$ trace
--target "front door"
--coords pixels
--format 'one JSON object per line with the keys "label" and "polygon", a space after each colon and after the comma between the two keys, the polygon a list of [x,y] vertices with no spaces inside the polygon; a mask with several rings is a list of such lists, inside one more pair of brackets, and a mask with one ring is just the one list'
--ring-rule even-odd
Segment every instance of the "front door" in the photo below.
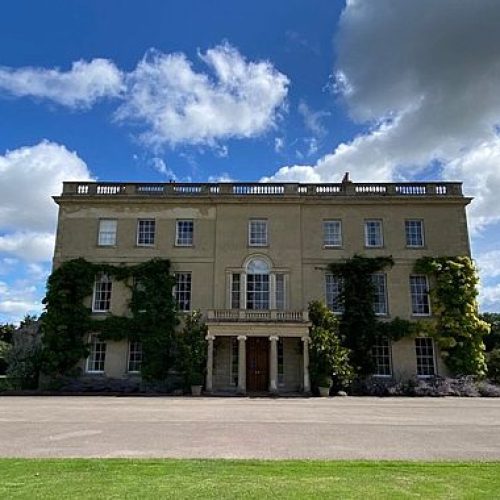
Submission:
{"label": "front door", "polygon": [[269,341],[267,337],[248,337],[246,343],[246,362],[247,372],[246,376],[247,382],[247,391],[268,391],[269,379]]}

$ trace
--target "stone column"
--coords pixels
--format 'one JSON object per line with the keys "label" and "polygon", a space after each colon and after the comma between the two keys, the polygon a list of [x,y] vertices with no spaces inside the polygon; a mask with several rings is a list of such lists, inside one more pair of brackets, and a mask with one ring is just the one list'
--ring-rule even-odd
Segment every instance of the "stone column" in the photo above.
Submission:
{"label": "stone column", "polygon": [[239,345],[238,346],[238,385],[237,392],[240,394],[246,394],[246,341],[247,337],[245,335],[241,335],[237,337]]}
{"label": "stone column", "polygon": [[278,393],[278,354],[277,343],[279,338],[276,334],[269,337],[270,343],[270,378],[269,391],[272,393]]}
{"label": "stone column", "polygon": [[212,392],[213,388],[213,362],[214,344],[215,336],[209,334],[205,337],[208,343],[207,354],[207,363],[206,386],[206,392]]}
{"label": "stone column", "polygon": [[310,381],[309,368],[309,352],[308,348],[309,344],[309,337],[302,337],[303,347],[303,389],[304,393],[310,393],[311,389]]}

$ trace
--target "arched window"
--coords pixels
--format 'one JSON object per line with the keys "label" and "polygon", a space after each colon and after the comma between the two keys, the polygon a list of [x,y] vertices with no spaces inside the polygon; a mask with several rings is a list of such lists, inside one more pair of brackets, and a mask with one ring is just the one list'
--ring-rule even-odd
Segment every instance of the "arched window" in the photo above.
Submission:
{"label": "arched window", "polygon": [[247,276],[246,305],[247,309],[262,310],[270,309],[270,268],[268,264],[264,259],[258,258],[254,258],[248,262],[246,270]]}

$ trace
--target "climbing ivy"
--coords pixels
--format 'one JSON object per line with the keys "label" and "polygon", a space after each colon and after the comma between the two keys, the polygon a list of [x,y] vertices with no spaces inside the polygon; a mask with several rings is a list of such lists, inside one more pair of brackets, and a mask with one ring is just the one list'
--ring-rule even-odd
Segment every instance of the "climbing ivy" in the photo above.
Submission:
{"label": "climbing ivy", "polygon": [[[173,337],[175,328],[178,322],[172,289],[174,285],[174,279],[170,272],[170,262],[164,259],[155,259],[133,266],[115,266],[108,264],[95,264],[80,258],[65,262],[52,273],[48,280],[46,296],[44,300],[47,309],[41,318],[43,339],[42,372],[53,376],[70,374],[79,360],[88,356],[87,338],[90,332],[99,333],[103,339],[119,340],[128,338],[141,341],[143,350],[142,377],[146,380],[161,380],[165,379],[172,365],[173,353]],[[129,306],[131,317],[124,317],[110,315],[98,320],[92,318],[90,309],[84,305],[84,299],[92,295],[94,279],[98,273],[105,273],[118,281],[124,282],[132,290],[132,296]]]}
{"label": "climbing ivy", "polygon": [[343,281],[341,300],[343,307],[343,312],[340,323],[340,334],[345,346],[351,350],[351,363],[356,372],[360,375],[366,375],[372,373],[374,368],[371,353],[372,348],[378,333],[378,321],[373,309],[374,291],[371,275],[393,265],[393,259],[389,257],[378,257],[372,258],[357,255],[341,263],[333,263],[328,266],[330,272],[341,277]]}
{"label": "climbing ivy", "polygon": [[433,277],[430,293],[434,315],[438,317],[435,327],[431,332],[440,348],[441,355],[450,369],[456,374],[465,375],[470,374],[478,376],[485,376],[486,370],[483,336],[489,333],[489,325],[481,319],[478,312],[477,295],[478,276],[474,264],[468,256],[454,256],[452,257],[424,257],[418,260],[415,266],[415,271]]}

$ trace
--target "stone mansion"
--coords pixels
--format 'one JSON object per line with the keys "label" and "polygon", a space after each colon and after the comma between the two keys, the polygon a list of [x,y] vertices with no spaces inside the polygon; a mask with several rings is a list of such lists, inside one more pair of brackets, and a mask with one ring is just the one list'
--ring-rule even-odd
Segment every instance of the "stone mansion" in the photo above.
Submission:
{"label": "stone mansion", "polygon": [[[323,300],[335,313],[341,313],[338,299],[341,287],[338,277],[329,273],[326,266],[358,254],[369,256],[392,256],[396,264],[385,272],[372,275],[375,292],[374,309],[380,319],[424,319],[432,316],[428,277],[413,273],[414,262],[422,256],[470,255],[465,208],[471,199],[462,196],[461,183],[353,183],[346,178],[339,184],[261,183],[156,183],[64,182],[63,193],[55,198],[59,213],[54,265],[80,257],[94,263],[135,264],[157,257],[169,259],[176,281],[174,291],[179,311],[202,310],[207,326],[208,361],[205,387],[207,391],[230,391],[242,393],[258,391],[283,392],[310,391],[308,348],[309,330],[308,303],[316,299]],[[373,350],[376,371],[373,376],[400,378],[446,374],[446,369],[431,338],[419,337],[392,342],[381,339]],[[141,346],[139,342],[105,341],[95,334],[89,338],[91,346],[89,357],[81,362],[83,377],[140,378]],[[87,303],[95,317],[109,314],[126,315],[130,292],[124,284],[99,274]]]}

